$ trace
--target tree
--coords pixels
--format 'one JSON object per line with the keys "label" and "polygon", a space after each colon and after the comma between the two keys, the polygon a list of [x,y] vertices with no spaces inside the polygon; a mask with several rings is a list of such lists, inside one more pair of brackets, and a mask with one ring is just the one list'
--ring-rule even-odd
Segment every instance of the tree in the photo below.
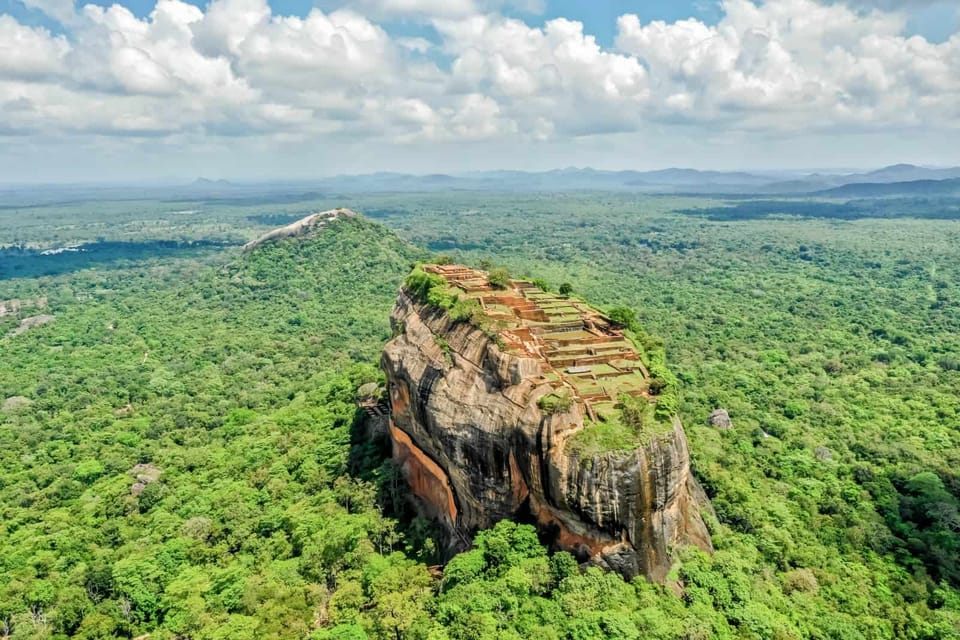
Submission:
{"label": "tree", "polygon": [[554,582],[557,586],[564,579],[578,574],[579,568],[577,561],[570,553],[563,551],[558,551],[550,559],[551,572],[553,576]]}
{"label": "tree", "polygon": [[369,637],[361,625],[355,624],[340,624],[330,629],[322,629],[315,632],[310,636],[310,640],[368,640]]}
{"label": "tree", "polygon": [[635,432],[639,433],[644,428],[644,415],[647,403],[645,399],[639,399],[627,394],[620,394],[616,407],[620,410],[621,418],[624,424],[632,428]]}
{"label": "tree", "polygon": [[397,552],[385,557],[373,557],[364,572],[364,583],[375,608],[377,626],[392,637],[401,639],[414,624],[425,615],[425,607],[432,597],[432,579],[425,567],[405,558],[401,553]]}
{"label": "tree", "polygon": [[506,289],[510,284],[510,275],[508,270],[504,268],[497,268],[489,271],[488,281],[490,285],[500,289]]}
{"label": "tree", "polygon": [[568,297],[573,291],[573,286],[568,282],[564,282],[559,286],[558,291],[560,295],[564,297]]}
{"label": "tree", "polygon": [[636,313],[633,309],[623,306],[618,306],[610,309],[607,314],[610,319],[619,326],[635,331],[639,328]]}
{"label": "tree", "polygon": [[543,291],[550,292],[552,289],[551,285],[545,280],[541,278],[535,278],[531,280],[533,284]]}

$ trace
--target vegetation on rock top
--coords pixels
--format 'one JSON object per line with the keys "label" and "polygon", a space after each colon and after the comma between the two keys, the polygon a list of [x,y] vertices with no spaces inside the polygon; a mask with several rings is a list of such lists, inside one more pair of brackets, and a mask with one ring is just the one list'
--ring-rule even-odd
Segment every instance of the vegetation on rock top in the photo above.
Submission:
{"label": "vegetation on rock top", "polygon": [[[650,374],[649,380],[644,380],[654,400],[645,402],[621,393],[616,403],[599,404],[596,421],[585,417],[584,428],[568,443],[572,450],[587,454],[634,449],[645,446],[658,436],[672,432],[679,405],[677,379],[667,366],[663,340],[645,334],[633,310],[621,306],[611,308],[607,317],[624,330],[626,337],[637,350]],[[405,279],[403,288],[418,301],[444,311],[454,322],[468,321],[494,337],[498,335],[496,323],[486,315],[477,300],[469,297],[439,274],[427,272],[418,263]],[[537,404],[547,415],[569,410],[574,402],[569,390],[561,390],[541,397]],[[506,269],[483,265],[490,268],[489,282],[497,288],[509,288],[511,280]],[[526,278],[544,292],[550,287],[543,279]],[[575,315],[577,310],[571,307],[570,312]]]}

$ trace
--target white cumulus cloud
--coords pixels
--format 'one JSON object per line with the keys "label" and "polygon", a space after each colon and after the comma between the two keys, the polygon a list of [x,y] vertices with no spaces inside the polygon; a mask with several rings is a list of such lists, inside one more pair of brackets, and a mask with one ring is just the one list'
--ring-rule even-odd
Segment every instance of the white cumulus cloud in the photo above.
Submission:
{"label": "white cumulus cloud", "polygon": [[943,44],[931,44],[919,36],[903,37],[904,18],[898,14],[875,11],[863,15],[843,5],[824,5],[812,0],[774,0],[760,5],[747,0],[725,0],[723,20],[713,27],[691,19],[671,24],[655,21],[644,25],[636,15],[623,15],[618,22],[617,48],[641,60],[650,73],[651,91],[659,98],[651,104],[657,117],[699,120],[739,120],[743,125],[775,128],[845,126],[868,127],[933,121],[946,124],[956,116],[960,95],[960,35]]}
{"label": "white cumulus cloud", "polygon": [[496,99],[510,117],[521,123],[523,130],[546,118],[562,129],[581,132],[595,127],[605,130],[619,128],[637,120],[648,97],[647,73],[638,60],[630,56],[603,50],[592,36],[585,34],[581,23],[564,19],[549,20],[543,28],[533,28],[519,20],[487,15],[457,21],[439,20],[434,23],[444,39],[444,50],[453,56],[450,74],[451,90],[469,92],[479,89]]}
{"label": "white cumulus cloud", "polygon": [[[578,22],[560,18],[533,25],[491,10],[504,2],[472,0],[362,0],[328,12],[315,8],[304,16],[278,16],[264,0],[214,0],[202,9],[181,0],[159,0],[148,17],[138,17],[121,5],[76,7],[68,0],[30,0],[65,25],[65,36],[22,24],[10,16],[0,14],[0,136],[42,135],[66,145],[67,137],[147,137],[179,145],[184,140],[245,138],[308,141],[350,140],[411,145],[463,141],[553,141],[679,125],[710,132],[870,131],[904,127],[948,130],[960,123],[960,33],[940,44],[904,34],[906,17],[896,12],[809,0],[725,0],[717,25],[692,19],[669,23],[624,14],[618,21],[615,47],[604,47]],[[398,35],[371,16],[419,16],[430,24],[421,36]]]}
{"label": "white cumulus cloud", "polygon": [[71,49],[65,37],[52,35],[47,30],[23,26],[9,16],[0,15],[0,75],[22,78],[42,78],[63,73],[66,69],[64,59]]}

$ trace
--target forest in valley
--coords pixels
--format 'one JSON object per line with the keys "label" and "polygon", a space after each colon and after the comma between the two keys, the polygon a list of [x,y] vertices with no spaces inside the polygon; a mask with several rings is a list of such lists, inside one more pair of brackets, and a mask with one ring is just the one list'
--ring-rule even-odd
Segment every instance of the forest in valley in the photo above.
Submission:
{"label": "forest in valley", "polygon": [[[462,192],[220,202],[95,201],[0,209],[0,301],[19,301],[0,312],[0,638],[303,639],[307,640],[557,638],[853,640],[960,638],[960,253],[960,216],[953,201],[764,201],[610,193],[512,194]],[[486,263],[572,291],[602,308],[632,308],[645,332],[661,338],[679,389],[679,410],[690,444],[693,467],[717,514],[707,519],[716,552],[680,548],[665,586],[578,566],[572,555],[544,547],[532,526],[505,521],[477,535],[470,550],[447,559],[441,531],[412,512],[386,442],[366,435],[357,388],[383,379],[378,364],[396,291],[415,262],[441,257],[470,265]],[[333,206],[349,206],[365,217],[339,220],[310,237],[282,240],[242,254],[240,244],[271,228]],[[728,410],[733,428],[719,430],[707,420],[717,408]],[[22,330],[24,320],[42,315],[50,319]]]}

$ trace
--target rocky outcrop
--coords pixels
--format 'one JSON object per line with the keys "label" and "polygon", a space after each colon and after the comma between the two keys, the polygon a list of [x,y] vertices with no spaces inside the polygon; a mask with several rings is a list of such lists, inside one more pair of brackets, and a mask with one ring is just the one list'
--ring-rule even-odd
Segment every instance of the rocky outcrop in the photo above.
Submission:
{"label": "rocky outcrop", "polygon": [[139,496],[146,489],[147,485],[152,484],[158,481],[163,471],[151,464],[139,463],[129,470],[129,474],[135,478],[135,482],[130,486],[130,493],[135,496]]}
{"label": "rocky outcrop", "polygon": [[733,428],[733,424],[731,419],[727,410],[720,408],[715,410],[709,415],[708,420],[710,425],[716,428],[726,430]]}
{"label": "rocky outcrop", "polygon": [[572,552],[580,560],[606,566],[628,577],[643,575],[655,580],[664,580],[672,563],[672,548],[689,543],[711,551],[711,541],[698,509],[708,501],[691,473],[686,439],[679,420],[640,448],[589,453],[574,445],[573,436],[585,428],[585,407],[578,402],[548,415],[537,402],[556,388],[542,374],[545,364],[534,357],[507,352],[502,341],[466,321],[455,322],[442,310],[418,301],[402,290],[391,317],[396,336],[385,346],[382,361],[389,387],[393,452],[424,512],[446,526],[455,544],[466,544],[473,533],[505,518],[534,520],[549,543]]}
{"label": "rocky outcrop", "polygon": [[47,297],[39,297],[34,299],[22,299],[0,300],[0,317],[17,314],[24,310],[32,308],[39,309],[44,309],[47,305]]}
{"label": "rocky outcrop", "polygon": [[28,317],[21,320],[19,326],[15,328],[7,334],[10,337],[14,337],[24,333],[34,328],[49,324],[55,320],[55,316],[43,314],[45,315],[41,315]]}
{"label": "rocky outcrop", "polygon": [[12,396],[5,399],[1,405],[0,403],[0,409],[3,413],[12,414],[23,412],[31,406],[32,402],[29,398],[22,396]]}
{"label": "rocky outcrop", "polygon": [[340,208],[312,214],[286,226],[273,230],[244,245],[242,251],[247,252],[265,243],[285,238],[300,236],[311,231],[321,229],[331,221],[339,217],[354,217],[358,214],[348,209]]}

